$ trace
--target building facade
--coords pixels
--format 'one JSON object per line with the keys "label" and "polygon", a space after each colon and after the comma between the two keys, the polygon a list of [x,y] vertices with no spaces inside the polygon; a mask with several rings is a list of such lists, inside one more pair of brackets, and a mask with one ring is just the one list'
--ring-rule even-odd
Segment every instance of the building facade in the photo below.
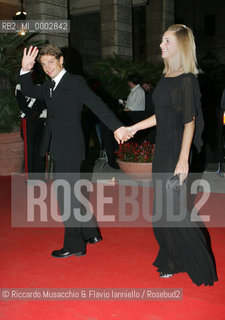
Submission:
{"label": "building facade", "polygon": [[[27,13],[27,19],[51,20],[54,19],[70,19],[70,33],[60,33],[42,34],[38,35],[41,39],[46,39],[55,44],[61,47],[71,47],[79,53],[83,60],[84,69],[88,72],[92,72],[92,62],[102,57],[110,56],[114,53],[127,58],[156,63],[160,61],[160,51],[159,46],[163,32],[169,25],[175,22],[184,24],[191,27],[194,31],[197,47],[198,60],[213,60],[221,63],[225,63],[225,35],[224,20],[225,4],[224,0],[109,0],[25,0],[25,6]],[[11,19],[13,15],[13,11],[20,7],[20,0],[0,0],[0,11],[1,19]]]}
{"label": "building facade", "polygon": [[175,22],[185,24],[193,29],[195,35],[197,47],[198,60],[212,61],[216,61],[222,64],[225,64],[225,23],[224,19],[225,15],[225,1],[221,0],[175,0]]}

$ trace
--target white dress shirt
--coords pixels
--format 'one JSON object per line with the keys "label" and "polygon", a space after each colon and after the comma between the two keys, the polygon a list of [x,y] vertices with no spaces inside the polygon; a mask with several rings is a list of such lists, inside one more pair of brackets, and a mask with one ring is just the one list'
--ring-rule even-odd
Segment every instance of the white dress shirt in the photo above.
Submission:
{"label": "white dress shirt", "polygon": [[66,72],[67,71],[63,68],[55,78],[53,78],[51,79],[55,81],[55,85],[53,91],[55,90],[61,79]]}
{"label": "white dress shirt", "polygon": [[[66,72],[67,71],[63,68],[55,78],[53,78],[51,79],[55,81],[55,84],[53,90],[54,91],[58,85],[61,79]],[[24,71],[21,67],[20,74],[21,75],[25,74],[29,72],[31,71]],[[50,96],[52,99],[52,88],[50,88]]]}
{"label": "white dress shirt", "polygon": [[[53,90],[55,90],[61,79],[66,72],[67,71],[63,68],[55,78],[53,78],[51,79],[55,81],[55,85]],[[24,71],[21,67],[20,74],[21,75],[25,74],[29,72],[31,71]]]}
{"label": "white dress shirt", "polygon": [[142,87],[138,84],[132,89],[131,90],[129,95],[127,99],[127,104],[126,102],[125,108],[129,108],[132,111],[144,111],[145,109],[145,92]]}

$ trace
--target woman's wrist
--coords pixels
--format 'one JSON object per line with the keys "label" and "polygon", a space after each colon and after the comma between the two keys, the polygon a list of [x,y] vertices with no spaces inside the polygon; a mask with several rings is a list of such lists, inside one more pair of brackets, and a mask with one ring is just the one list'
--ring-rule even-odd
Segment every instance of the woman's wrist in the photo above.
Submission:
{"label": "woman's wrist", "polygon": [[188,162],[189,157],[187,156],[183,156],[183,155],[179,157],[178,161],[187,162]]}
{"label": "woman's wrist", "polygon": [[139,131],[138,124],[133,124],[135,125],[131,126],[132,130],[136,132]]}

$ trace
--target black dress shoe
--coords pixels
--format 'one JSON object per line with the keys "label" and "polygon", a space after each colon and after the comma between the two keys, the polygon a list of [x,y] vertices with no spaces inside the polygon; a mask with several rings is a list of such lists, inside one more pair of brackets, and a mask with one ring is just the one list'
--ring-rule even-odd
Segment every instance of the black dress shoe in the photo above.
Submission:
{"label": "black dress shoe", "polygon": [[86,254],[86,250],[85,250],[81,252],[72,252],[63,248],[60,250],[55,250],[50,254],[54,257],[59,258],[65,258],[69,257],[73,255],[78,256],[76,257],[82,256]]}
{"label": "black dress shoe", "polygon": [[97,237],[90,238],[84,241],[86,241],[86,243],[94,244],[98,242],[103,240],[102,236],[95,236]]}

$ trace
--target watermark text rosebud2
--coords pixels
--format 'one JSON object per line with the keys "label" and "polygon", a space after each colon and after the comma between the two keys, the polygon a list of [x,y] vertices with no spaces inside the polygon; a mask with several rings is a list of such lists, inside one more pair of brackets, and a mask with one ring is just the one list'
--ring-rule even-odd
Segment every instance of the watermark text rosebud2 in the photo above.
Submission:
{"label": "watermark text rosebud2", "polygon": [[[109,227],[150,227],[159,221],[162,227],[168,227],[168,221],[171,227],[177,225],[187,227],[187,218],[193,223],[201,221],[209,225],[213,222],[215,227],[225,226],[225,221],[221,220],[221,214],[219,214],[217,219],[216,214],[211,215],[207,208],[207,203],[210,199],[210,185],[208,181],[201,179],[197,179],[193,181],[189,190],[185,184],[183,185],[179,195],[179,201],[174,198],[178,195],[170,190],[165,192],[165,188],[161,179],[154,179],[155,186],[153,192],[152,182],[141,183],[136,181],[123,179],[123,180],[116,176],[114,181],[105,179],[98,179],[94,182],[87,178],[81,178],[72,173],[68,175],[62,174],[50,183],[37,179],[30,179],[26,185],[21,178],[16,177],[12,177],[12,227],[63,227],[62,222],[66,222],[72,219],[81,223],[86,223],[90,222],[94,214],[100,226]],[[196,196],[199,186],[204,191],[199,194],[193,205],[189,201],[189,194]],[[163,196],[166,197],[166,207],[162,207],[165,203]],[[199,213],[203,207],[204,211],[200,216]],[[190,224],[191,227],[195,227],[195,224]],[[61,199],[59,208],[59,198]]]}

